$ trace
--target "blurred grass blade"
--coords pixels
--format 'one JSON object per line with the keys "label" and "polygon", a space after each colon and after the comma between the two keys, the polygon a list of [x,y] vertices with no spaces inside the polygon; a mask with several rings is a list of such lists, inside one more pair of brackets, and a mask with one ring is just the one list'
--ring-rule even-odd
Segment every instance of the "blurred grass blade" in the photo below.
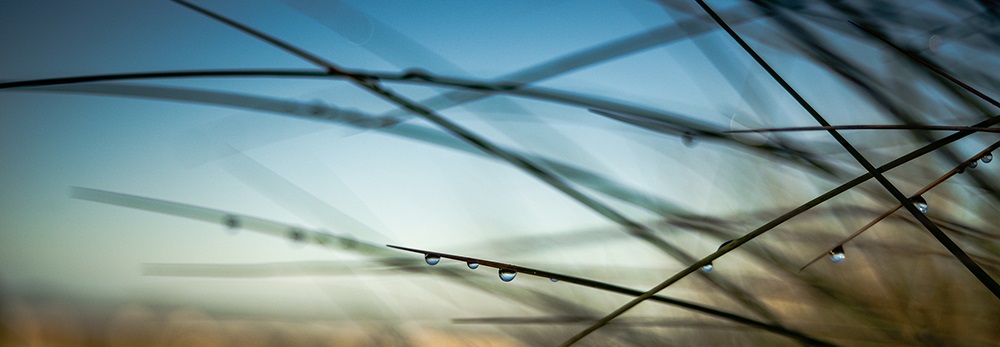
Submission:
{"label": "blurred grass blade", "polygon": [[73,187],[70,194],[72,198],[107,204],[149,211],[191,219],[268,234],[298,242],[314,244],[333,249],[347,249],[369,255],[383,257],[393,257],[395,253],[381,246],[356,239],[348,235],[338,235],[319,230],[311,230],[286,224],[249,216],[203,207],[137,196],[86,188]]}
{"label": "blurred grass blade", "polygon": [[[437,130],[418,125],[406,123],[397,124],[398,120],[394,118],[381,118],[361,113],[353,110],[260,96],[174,87],[116,83],[114,84],[72,84],[47,86],[39,91],[55,91],[131,97],[139,97],[227,106],[302,117],[364,128],[374,128],[378,131],[448,148],[479,156],[485,156],[483,152],[462,141]],[[504,148],[505,150],[535,160],[577,184],[590,188],[620,200],[661,215],[680,212],[679,208],[673,203],[608,179],[586,169],[560,161]]]}
{"label": "blurred grass blade", "polygon": [[[369,261],[326,261],[238,264],[189,264],[167,263],[145,263],[142,267],[142,274],[146,276],[179,277],[236,278],[260,278],[302,276],[338,276],[345,275],[350,276],[362,273],[374,273],[388,271],[397,271],[404,267],[419,268],[423,263],[411,258],[380,258],[377,262]],[[396,264],[391,266],[386,264]]]}
{"label": "blurred grass blade", "polygon": [[[365,89],[402,109],[410,111],[484,152],[507,162],[516,168],[540,180],[609,220],[623,226],[626,233],[646,242],[671,256],[683,261],[687,261],[692,258],[678,247],[660,238],[649,228],[632,220],[617,210],[577,189],[549,170],[516,153],[509,152],[480,136],[449,120],[431,109],[416,103],[382,85],[381,79],[366,75],[348,73],[331,63],[309,54],[296,47],[292,47],[266,34],[249,28],[241,24],[201,8],[199,12],[205,13],[250,35],[273,44],[294,54],[309,58],[314,58],[322,61],[323,66],[328,66],[328,74],[348,77],[359,87]],[[735,299],[767,317],[774,317],[765,307],[735,286],[724,284],[721,280],[709,280]],[[436,79],[426,75],[405,74],[399,79],[414,78],[430,81]],[[458,86],[477,88],[497,88],[492,86],[477,86],[450,81]],[[507,86],[499,86],[504,90],[517,89]]]}
{"label": "blurred grass blade", "polygon": [[884,36],[867,26],[856,23],[851,20],[851,24],[900,52],[916,62],[924,66],[930,70],[938,74],[985,101],[996,107],[1000,108],[1000,102],[990,97],[949,74],[941,68],[916,54],[897,45]]}
{"label": "blurred grass blade", "polygon": [[283,206],[297,215],[320,225],[325,225],[375,243],[380,243],[389,239],[387,236],[310,193],[236,148],[233,148],[234,154],[228,157],[221,165],[231,175],[242,181],[253,189],[277,204]]}

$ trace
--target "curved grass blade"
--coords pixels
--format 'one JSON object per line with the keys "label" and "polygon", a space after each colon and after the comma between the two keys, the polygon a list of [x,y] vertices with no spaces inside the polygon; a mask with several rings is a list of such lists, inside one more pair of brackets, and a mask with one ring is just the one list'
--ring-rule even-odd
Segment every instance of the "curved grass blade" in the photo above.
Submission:
{"label": "curved grass blade", "polygon": [[[209,77],[240,78],[261,77],[284,78],[326,78],[359,80],[386,81],[464,89],[486,93],[498,93],[585,108],[598,109],[639,118],[654,120],[662,124],[670,124],[677,127],[693,129],[700,138],[721,140],[738,146],[761,150],[781,158],[803,156],[804,154],[768,144],[753,146],[737,141],[710,124],[698,121],[693,118],[645,108],[618,101],[600,99],[583,95],[538,87],[517,87],[507,83],[485,83],[480,81],[413,74],[356,72],[334,73],[320,71],[283,69],[285,70],[203,70],[173,71],[77,76],[22,81],[0,82],[0,90],[97,82],[158,79],[165,78],[202,78]],[[818,168],[826,173],[826,168]]]}
{"label": "curved grass blade", "polygon": [[[499,269],[516,271],[518,273],[549,279],[555,279],[561,282],[571,283],[592,288],[632,296],[643,295],[640,291],[598,281],[515,265],[476,258],[437,252],[391,245],[387,245],[387,247],[420,254],[432,254],[444,258],[461,261],[466,263],[473,262],[483,266]],[[684,308],[772,332],[786,336],[813,345],[831,346],[831,344],[802,334],[777,325],[770,324],[722,311],[717,310],[692,303],[662,296],[653,295],[650,300]]]}
{"label": "curved grass blade", "polygon": [[[982,155],[990,152],[1000,147],[1000,142],[996,142],[984,150],[978,153],[966,161],[960,164],[937,179],[933,181],[913,194],[914,196],[923,194],[957,174],[971,163],[979,159]],[[829,249],[812,259],[798,270],[801,271],[824,257],[835,249],[844,245],[879,222],[892,214],[903,206],[900,204],[885,212],[846,238],[842,240]]]}
{"label": "curved grass blade", "polygon": [[724,133],[783,132],[816,131],[843,130],[920,130],[943,131],[961,131],[965,130],[977,132],[992,133],[1000,133],[1000,128],[982,127],[952,126],[915,125],[837,125],[833,126],[820,126],[798,127],[766,128],[725,131]]}
{"label": "curved grass blade", "polygon": [[353,108],[341,108],[323,103],[298,101],[294,99],[278,98],[248,94],[241,94],[214,90],[127,83],[101,83],[48,85],[33,91],[48,91],[90,94],[132,98],[141,98],[203,104],[217,106],[222,106],[299,117],[305,119],[328,121],[360,128],[385,128],[401,123],[398,118],[371,115]]}
{"label": "curved grass blade", "polygon": [[[463,318],[451,319],[454,324],[480,324],[503,325],[558,325],[581,324],[591,322],[599,317],[573,316],[544,316],[540,317],[493,317]],[[745,329],[748,327],[736,325],[720,325],[714,322],[710,323],[692,319],[669,319],[636,317],[632,317],[628,319],[623,318],[613,324],[620,325],[644,327],[683,328],[693,328],[713,330],[718,329]]]}

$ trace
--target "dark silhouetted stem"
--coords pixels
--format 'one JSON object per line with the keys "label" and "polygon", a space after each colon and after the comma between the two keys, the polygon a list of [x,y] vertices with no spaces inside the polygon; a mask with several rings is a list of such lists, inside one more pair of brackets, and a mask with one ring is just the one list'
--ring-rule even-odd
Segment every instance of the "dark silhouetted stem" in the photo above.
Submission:
{"label": "dark silhouetted stem", "polygon": [[[835,130],[829,129],[829,133],[897,200],[943,245],[989,290],[1000,300],[1000,286],[960,248],[926,217],[911,204],[907,204],[908,199],[895,187],[845,139]],[[826,128],[831,125],[814,109],[783,79],[731,28],[702,0],[694,0],[764,69],[819,123]],[[711,262],[703,259],[640,296],[622,306],[564,342],[561,346],[569,346],[605,325],[612,320],[696,269]],[[748,239],[743,242],[733,242],[714,253],[720,256],[725,253],[742,245]]]}
{"label": "dark silhouetted stem", "polygon": [[[555,279],[564,282],[601,290],[632,296],[638,296],[644,293],[640,291],[603,282],[510,264],[470,257],[437,252],[391,245],[387,247],[420,254],[433,254],[444,258],[467,262],[474,262],[482,266],[500,269],[514,270],[518,273],[549,279]],[[651,297],[650,300],[684,308],[753,327],[783,335],[811,345],[822,346],[831,346],[831,344],[779,326],[762,322],[734,314],[710,308],[686,301],[656,295]]]}
{"label": "dark silhouetted stem", "polygon": [[957,131],[966,130],[978,132],[995,133],[1000,133],[1000,128],[978,127],[956,126],[911,125],[832,125],[830,126],[794,127],[774,128],[764,128],[726,131],[723,133],[752,133],[775,132],[825,131],[834,130],[919,130],[942,131]]}
{"label": "dark silhouetted stem", "polygon": [[[832,247],[811,260],[800,268],[800,272],[831,252],[836,248],[844,245],[892,214],[904,206],[900,204],[883,213],[846,238],[836,244]],[[913,194],[914,196],[923,194],[944,182],[966,168],[970,162],[978,160],[982,155],[990,152],[1000,147],[1000,142],[997,142],[973,156],[968,160],[960,164],[951,170]]]}

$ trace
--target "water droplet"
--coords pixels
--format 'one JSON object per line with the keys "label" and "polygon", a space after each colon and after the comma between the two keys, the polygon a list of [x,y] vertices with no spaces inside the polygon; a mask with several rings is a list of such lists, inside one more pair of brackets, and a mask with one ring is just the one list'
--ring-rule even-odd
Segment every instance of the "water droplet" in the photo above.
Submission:
{"label": "water droplet", "polygon": [[472,269],[476,269],[478,268],[480,264],[476,262],[468,262],[467,264],[468,268]]}
{"label": "water droplet", "polygon": [[513,280],[516,275],[516,271],[507,269],[499,269],[499,276],[501,280],[505,282],[509,282]]}
{"label": "water droplet", "polygon": [[843,246],[841,245],[833,249],[830,253],[832,262],[837,263],[844,261],[846,257]]}
{"label": "water droplet", "polygon": [[987,152],[980,158],[983,163],[989,163],[993,160],[993,156],[991,152]]}
{"label": "water droplet", "polygon": [[289,233],[289,238],[290,238],[295,241],[300,241],[304,240],[305,236],[304,232],[300,230],[296,229],[292,229]]}
{"label": "water droplet", "polygon": [[697,143],[695,142],[695,138],[692,134],[688,133],[685,133],[682,137],[682,142],[686,147],[691,148],[695,147]]}
{"label": "water droplet", "polygon": [[553,282],[557,282],[560,281],[556,278],[550,278],[550,281]]}
{"label": "water droplet", "polygon": [[373,38],[375,31],[375,26],[373,21],[362,13],[356,11],[354,16],[340,17],[336,20],[344,23],[334,26],[334,28],[352,44],[360,46],[366,44]]}
{"label": "water droplet", "polygon": [[[702,267],[701,270],[704,272],[710,272],[714,269],[714,265],[710,262]],[[734,241],[733,239],[725,241],[721,243],[717,250],[719,250],[730,243]]]}
{"label": "water droplet", "polygon": [[928,48],[931,52],[932,53],[937,53],[939,48],[941,45],[941,37],[937,35],[931,35],[928,40]]}
{"label": "water droplet", "polygon": [[308,113],[313,116],[318,116],[324,114],[328,110],[328,106],[322,101],[318,100],[314,100],[310,106],[309,105]]}
{"label": "water droplet", "polygon": [[926,201],[921,196],[917,195],[918,196],[911,197],[910,200],[913,205],[922,213],[926,213],[928,209],[928,205]]}
{"label": "water droplet", "polygon": [[956,172],[959,174],[963,174],[965,171],[965,167],[964,165],[960,165],[957,169]]}
{"label": "water droplet", "polygon": [[978,165],[978,161],[975,161],[975,160],[968,163],[968,167],[969,169],[973,169],[977,167]]}
{"label": "water droplet", "polygon": [[425,262],[429,265],[433,266],[439,263],[441,258],[437,254],[433,254],[429,253],[425,255]]}
{"label": "water droplet", "polygon": [[413,68],[405,71],[401,78],[404,79],[422,79],[427,80],[430,75],[428,71],[421,69],[417,68]]}
{"label": "water droplet", "polygon": [[241,226],[241,222],[237,216],[229,215],[227,215],[224,221],[224,224],[228,227],[229,231],[234,233],[238,231],[238,230]]}

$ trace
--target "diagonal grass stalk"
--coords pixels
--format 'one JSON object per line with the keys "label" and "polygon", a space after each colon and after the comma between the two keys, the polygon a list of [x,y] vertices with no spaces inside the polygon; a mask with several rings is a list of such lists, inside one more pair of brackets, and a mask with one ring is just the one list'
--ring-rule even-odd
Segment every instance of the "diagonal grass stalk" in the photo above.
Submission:
{"label": "diagonal grass stalk", "polygon": [[846,130],[919,130],[942,131],[959,131],[966,130],[985,133],[1000,133],[1000,128],[984,127],[952,126],[916,125],[833,125],[829,126],[790,127],[774,128],[749,129],[725,131],[724,133],[752,133],[775,132],[790,132],[813,131]]}
{"label": "diagonal grass stalk", "polygon": [[[631,289],[608,283],[527,267],[477,258],[391,245],[387,245],[387,247],[420,254],[433,255],[468,263],[472,263],[501,270],[507,270],[547,279],[554,279],[559,281],[626,295],[635,296],[643,295],[641,291]],[[649,298],[654,301],[684,308],[727,320],[772,332],[793,338],[809,345],[832,346],[829,343],[810,337],[798,332],[776,325],[762,322],[734,314],[706,307],[686,301],[655,295]]]}
{"label": "diagonal grass stalk", "polygon": [[[1000,142],[997,142],[973,156],[968,160],[960,164],[940,177],[930,183],[913,194],[913,196],[918,196],[925,193],[944,182],[955,175],[960,173],[971,162],[978,160],[985,154],[1000,147]],[[841,247],[892,214],[903,206],[900,204],[883,213],[846,238],[837,243],[832,247],[811,260],[798,270],[801,271],[824,257],[838,247]]]}
{"label": "diagonal grass stalk", "polygon": [[[988,289],[1000,300],[1000,285],[994,280],[966,254],[932,222],[911,204],[907,204],[907,198],[883,176],[881,172],[869,162],[845,139],[835,130],[828,130],[831,135],[887,190],[940,242]],[[823,126],[831,125],[814,109],[789,85],[731,28],[702,0],[695,0],[737,43],[819,123]],[[566,340],[562,345],[569,346],[602,327],[612,320],[668,286],[680,278],[711,262],[703,259],[648,291],[645,295],[636,298],[607,315],[582,331]],[[733,242],[720,248],[715,254],[727,252],[740,246],[742,242]],[[746,237],[737,240],[749,241]]]}
{"label": "diagonal grass stalk", "polygon": [[[658,236],[649,228],[632,220],[620,212],[574,188],[557,175],[527,159],[516,154],[505,151],[491,142],[450,121],[434,111],[402,96],[383,86],[380,80],[369,76],[347,72],[334,64],[303,50],[249,27],[182,0],[174,0],[183,5],[194,9],[226,24],[324,68],[328,74],[349,78],[356,85],[378,96],[403,109],[410,111],[479,149],[505,161],[551,186],[592,210],[625,228],[625,232],[642,240],[659,249],[668,255],[686,263],[694,259],[685,251]],[[762,305],[744,291],[720,279],[708,278],[709,282],[718,287],[739,302],[762,315],[773,319],[773,315]],[[418,75],[422,80],[427,77]],[[517,86],[508,86],[512,89]],[[415,76],[404,76],[410,78]]]}

